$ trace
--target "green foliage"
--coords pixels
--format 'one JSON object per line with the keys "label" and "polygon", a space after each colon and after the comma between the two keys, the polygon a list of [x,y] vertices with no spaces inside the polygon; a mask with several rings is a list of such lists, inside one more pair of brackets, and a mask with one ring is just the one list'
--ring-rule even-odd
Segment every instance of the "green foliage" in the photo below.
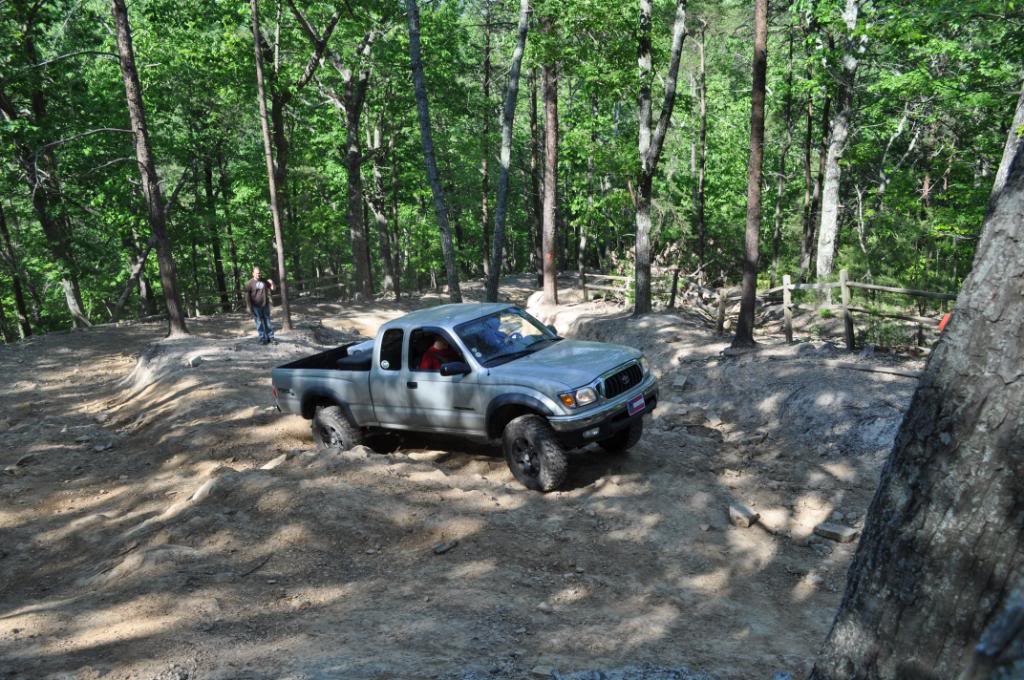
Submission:
{"label": "green foliage", "polygon": [[[841,230],[836,267],[849,267],[853,279],[954,291],[968,272],[1019,87],[1024,48],[1019,7],[995,0],[955,4],[926,0],[917,3],[867,2],[856,31],[860,46],[852,133],[843,162]],[[59,268],[32,201],[23,158],[52,152],[59,197],[52,209],[66,221],[74,268],[88,316],[101,323],[124,286],[132,253],[149,238],[130,135],[100,129],[125,129],[128,119],[106,0],[0,3],[0,92],[18,114],[0,116],[0,190],[17,261],[0,261],[0,295],[7,331],[13,328],[12,274],[24,281],[34,326],[43,331],[69,325]],[[129,8],[154,150],[167,196],[182,182],[168,225],[185,299],[215,302],[214,242],[219,242],[230,289],[236,266],[244,276],[253,263],[272,268],[272,236],[256,100],[249,4],[219,0],[135,0]],[[513,134],[506,268],[531,270],[535,223],[530,166],[531,137],[529,108],[535,70],[546,61],[559,66],[561,265],[630,273],[634,215],[631,194],[637,172],[638,7],[609,0],[539,0],[534,3]],[[704,272],[714,285],[738,280],[743,242],[750,115],[751,6],[732,1],[691,2],[676,105],[655,185],[653,248],[657,265],[696,269],[692,156],[698,128],[697,101],[690,82],[697,69],[696,26],[706,21],[707,109],[706,219],[708,246]],[[491,221],[498,170],[499,117],[512,51],[518,3],[510,0],[422,3],[423,54],[438,162],[449,202],[462,276],[480,276],[484,257],[481,160],[489,152]],[[407,35],[400,2],[345,3],[330,45],[347,69],[370,68],[370,84],[360,124],[365,192],[373,192],[377,165],[406,291],[444,277],[435,217],[425,176],[409,71]],[[841,0],[799,0],[773,9],[770,29],[761,284],[768,285],[767,264],[776,259],[778,273],[798,273],[804,210],[804,143],[810,142],[811,176],[816,176],[825,97],[834,97],[844,32]],[[292,279],[352,274],[351,244],[346,215],[346,119],[326,94],[344,90],[343,77],[326,61],[306,87],[293,93],[283,112],[288,147],[284,234]],[[261,21],[270,50],[269,93],[286,94],[309,64],[310,43],[283,0],[263,0]],[[653,14],[654,114],[660,110],[674,2],[656,0]],[[317,0],[295,2],[318,32],[338,6]],[[382,287],[381,236],[371,215],[367,219],[376,288]],[[482,93],[483,31],[491,31],[492,85],[488,99]],[[379,31],[368,61],[358,63],[355,47],[373,30]],[[778,253],[770,247],[777,205],[782,229]],[[144,275],[159,288],[155,258],[150,257]],[[555,18],[549,33],[538,29],[543,16]],[[373,150],[368,138],[379,132],[384,148]],[[784,160],[785,180],[780,193],[775,182]],[[128,315],[144,313],[133,296]],[[811,111],[811,137],[806,139],[808,103]],[[46,115],[32,108],[41,97]]]}

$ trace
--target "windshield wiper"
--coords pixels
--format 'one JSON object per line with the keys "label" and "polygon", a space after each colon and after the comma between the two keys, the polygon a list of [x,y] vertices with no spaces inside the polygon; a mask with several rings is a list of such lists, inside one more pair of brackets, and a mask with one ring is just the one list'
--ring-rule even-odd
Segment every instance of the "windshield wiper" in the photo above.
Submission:
{"label": "windshield wiper", "polygon": [[506,363],[513,360],[532,353],[533,349],[525,349],[498,355],[487,360],[484,364],[485,367],[489,367],[496,364],[492,363],[501,360],[505,360],[500,363]]}

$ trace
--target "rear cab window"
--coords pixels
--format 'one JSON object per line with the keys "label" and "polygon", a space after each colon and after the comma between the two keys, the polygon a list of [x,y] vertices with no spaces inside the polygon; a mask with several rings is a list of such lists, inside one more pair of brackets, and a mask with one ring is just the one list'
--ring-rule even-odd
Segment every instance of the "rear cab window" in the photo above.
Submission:
{"label": "rear cab window", "polygon": [[382,370],[395,371],[400,371],[402,368],[402,348],[404,336],[404,331],[401,329],[388,329],[383,335],[381,340],[379,364]]}

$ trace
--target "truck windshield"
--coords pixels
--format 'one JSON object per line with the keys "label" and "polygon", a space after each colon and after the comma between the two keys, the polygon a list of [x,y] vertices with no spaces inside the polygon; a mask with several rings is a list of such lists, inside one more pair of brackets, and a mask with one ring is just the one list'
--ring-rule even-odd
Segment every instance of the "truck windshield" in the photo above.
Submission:
{"label": "truck windshield", "polygon": [[467,348],[483,366],[492,366],[521,357],[543,348],[561,338],[524,311],[513,307],[456,326],[455,330]]}

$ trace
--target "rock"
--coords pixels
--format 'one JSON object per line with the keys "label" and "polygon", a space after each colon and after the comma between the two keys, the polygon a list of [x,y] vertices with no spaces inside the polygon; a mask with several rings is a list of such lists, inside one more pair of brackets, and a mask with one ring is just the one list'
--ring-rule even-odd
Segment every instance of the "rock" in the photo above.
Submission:
{"label": "rock", "polygon": [[772,676],[771,675],[771,680],[794,680],[792,674],[788,672],[774,672]]}
{"label": "rock", "polygon": [[687,380],[687,375],[681,375],[674,380],[672,387],[677,390],[684,390]]}
{"label": "rock", "polygon": [[754,512],[750,509],[740,504],[730,504],[728,511],[730,522],[735,526],[742,528],[748,528],[757,522],[759,518],[759,514]]}
{"label": "rock", "polygon": [[843,512],[837,510],[832,512],[829,519],[833,522],[839,522],[843,521],[845,516]]}
{"label": "rock", "polygon": [[550,613],[554,610],[551,604],[543,600],[537,607],[537,609],[545,613]]}
{"label": "rock", "polygon": [[536,677],[545,678],[549,678],[553,677],[555,673],[555,669],[549,666],[536,666],[531,669],[531,676]]}
{"label": "rock", "polygon": [[26,454],[18,459],[14,464],[14,467],[22,467],[30,463],[35,462],[36,458],[35,454]]}
{"label": "rock", "polygon": [[515,629],[514,633],[521,635],[526,633],[527,629],[525,627],[522,627]]}
{"label": "rock", "polygon": [[261,470],[272,470],[278,467],[287,461],[288,457],[288,453],[283,453],[260,467]]}
{"label": "rock", "polygon": [[851,542],[857,538],[860,532],[855,529],[834,523],[825,522],[819,525],[814,528],[814,534],[830,540],[842,543],[847,543]]}
{"label": "rock", "polygon": [[193,356],[188,361],[188,367],[193,368],[198,367],[205,359],[201,356]]}
{"label": "rock", "polygon": [[95,416],[96,422],[102,424],[106,422],[109,418],[109,415],[105,413],[101,413]]}
{"label": "rock", "polygon": [[439,543],[433,546],[433,550],[434,554],[439,555],[444,554],[452,550],[459,544],[458,540],[453,540],[445,542]]}
{"label": "rock", "polygon": [[109,442],[105,442],[92,446],[93,450],[97,452],[101,452],[113,448],[113,443]]}
{"label": "rock", "polygon": [[712,527],[711,526],[711,525],[706,523],[700,525],[700,529],[705,532],[710,531]]}

